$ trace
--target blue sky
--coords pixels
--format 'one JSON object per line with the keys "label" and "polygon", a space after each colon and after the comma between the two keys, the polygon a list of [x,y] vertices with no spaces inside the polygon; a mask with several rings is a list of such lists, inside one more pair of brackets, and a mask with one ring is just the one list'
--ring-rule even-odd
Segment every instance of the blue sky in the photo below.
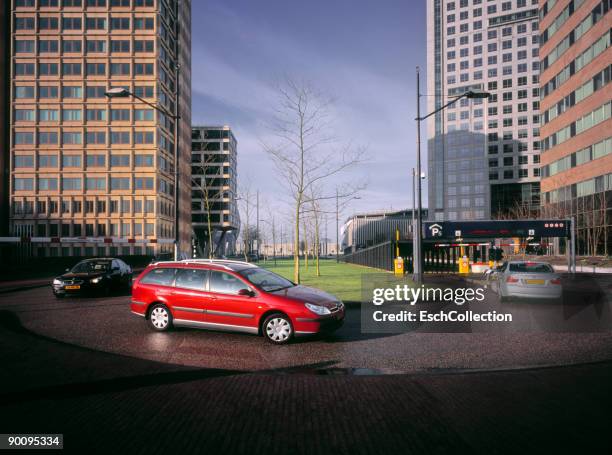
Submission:
{"label": "blue sky", "polygon": [[425,86],[426,49],[425,2],[404,0],[310,0],[305,2],[272,0],[206,0],[193,2],[192,67],[193,125],[228,124],[233,128],[239,144],[239,180],[249,180],[252,189],[260,189],[263,198],[271,204],[282,191],[282,183],[271,177],[271,164],[259,144],[271,133],[265,128],[276,99],[274,84],[285,76],[304,79],[334,98],[336,136],[342,141],[367,146],[368,160],[341,178],[369,181],[359,200],[353,201],[343,217],[359,211],[409,207],[411,203],[411,169],[415,164],[415,66],[422,66],[421,83]]}

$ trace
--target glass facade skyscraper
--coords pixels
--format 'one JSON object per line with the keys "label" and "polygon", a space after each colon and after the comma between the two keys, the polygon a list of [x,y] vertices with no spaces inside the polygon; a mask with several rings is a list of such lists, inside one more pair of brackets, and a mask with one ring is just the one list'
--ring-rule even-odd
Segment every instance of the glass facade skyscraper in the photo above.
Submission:
{"label": "glass facade skyscraper", "polygon": [[469,90],[485,91],[491,94],[488,99],[463,99],[431,117],[427,124],[429,218],[435,220],[478,220],[536,211],[539,205],[539,58],[538,9],[536,0],[491,1],[479,0],[429,0],[427,11],[428,33],[428,76],[427,111],[431,112]]}

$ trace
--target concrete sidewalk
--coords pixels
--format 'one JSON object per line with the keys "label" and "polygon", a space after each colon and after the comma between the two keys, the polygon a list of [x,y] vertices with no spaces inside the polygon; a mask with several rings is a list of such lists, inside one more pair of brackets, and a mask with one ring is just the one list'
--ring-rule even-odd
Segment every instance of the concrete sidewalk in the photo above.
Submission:
{"label": "concrete sidewalk", "polygon": [[16,280],[0,281],[0,293],[6,293],[35,288],[47,286],[51,286],[52,281],[54,277],[49,277],[45,278],[27,279],[20,280]]}
{"label": "concrete sidewalk", "polygon": [[291,372],[240,373],[226,370],[193,369],[99,352],[43,338],[22,328],[13,313],[1,312],[0,317],[0,426],[2,432],[63,433],[65,453],[282,453],[387,454],[468,453],[485,454],[516,453],[610,453],[612,444],[608,436],[612,403],[612,363],[508,372],[371,376],[346,376],[309,365]]}

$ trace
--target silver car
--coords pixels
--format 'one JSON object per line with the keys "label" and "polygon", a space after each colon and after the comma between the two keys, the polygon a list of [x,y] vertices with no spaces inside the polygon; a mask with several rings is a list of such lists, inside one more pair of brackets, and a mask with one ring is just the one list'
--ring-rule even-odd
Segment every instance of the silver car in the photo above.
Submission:
{"label": "silver car", "polygon": [[500,266],[491,278],[493,286],[492,287],[497,293],[501,301],[510,298],[531,298],[554,299],[560,300],[563,292],[560,274],[556,273],[551,265],[545,262],[523,261],[509,261]]}

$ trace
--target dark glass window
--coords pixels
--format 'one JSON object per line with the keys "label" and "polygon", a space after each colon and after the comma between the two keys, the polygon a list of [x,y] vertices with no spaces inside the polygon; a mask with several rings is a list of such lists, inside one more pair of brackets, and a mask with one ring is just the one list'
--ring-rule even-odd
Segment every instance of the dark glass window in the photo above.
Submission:
{"label": "dark glass window", "polygon": [[240,289],[248,288],[246,284],[236,277],[230,274],[224,272],[216,271],[210,271],[210,280],[209,284],[211,292],[215,292],[231,294],[237,294]]}
{"label": "dark glass window", "polygon": [[175,286],[181,288],[197,290],[204,291],[206,290],[206,285],[208,270],[202,269],[178,269],[176,275]]}
{"label": "dark glass window", "polygon": [[157,268],[152,270],[143,277],[140,282],[144,284],[154,284],[167,286],[171,286],[175,275],[176,269],[172,268]]}

